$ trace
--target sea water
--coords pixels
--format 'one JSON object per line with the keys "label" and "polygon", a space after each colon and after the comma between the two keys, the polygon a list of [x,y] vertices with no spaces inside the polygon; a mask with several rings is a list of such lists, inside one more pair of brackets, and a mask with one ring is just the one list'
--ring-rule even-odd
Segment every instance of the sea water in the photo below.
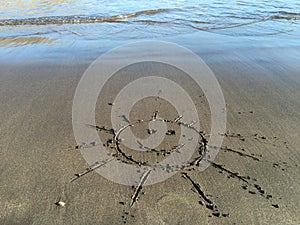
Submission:
{"label": "sea water", "polygon": [[237,0],[222,1],[218,0],[196,1],[179,0],[175,1],[166,0],[162,1],[147,1],[129,0],[125,1],[89,0],[74,1],[70,0],[6,0],[0,2],[0,61],[10,57],[17,58],[24,58],[24,56],[39,57],[43,53],[45,57],[56,56],[72,53],[75,49],[85,55],[92,54],[93,50],[97,49],[101,52],[123,43],[131,42],[148,39],[167,40],[187,45],[193,41],[205,45],[205,36],[207,41],[211,39],[225,39],[229,37],[235,40],[271,40],[280,44],[291,46],[299,44],[300,36],[300,2],[293,0],[282,1],[266,0]]}

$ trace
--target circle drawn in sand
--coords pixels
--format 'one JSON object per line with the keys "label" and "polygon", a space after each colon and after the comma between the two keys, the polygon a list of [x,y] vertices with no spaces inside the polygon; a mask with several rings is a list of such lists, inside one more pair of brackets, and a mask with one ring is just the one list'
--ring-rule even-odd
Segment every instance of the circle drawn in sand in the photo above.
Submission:
{"label": "circle drawn in sand", "polygon": [[[145,139],[138,139],[129,128],[135,124],[121,118],[129,118],[129,114],[132,108],[139,100],[149,97],[159,97],[169,102],[181,116],[170,122],[186,121],[181,123],[181,133],[178,143],[180,151],[174,151],[163,160],[152,165],[123,163],[107,151],[100,139],[96,129],[90,129],[87,124],[96,125],[95,118],[96,102],[103,87],[112,76],[123,68],[136,63],[145,62],[156,62],[174,67],[184,72],[202,89],[209,104],[211,115],[211,130],[205,154],[199,163],[199,170],[204,171],[216,157],[223,140],[223,134],[226,130],[226,113],[225,102],[221,88],[214,74],[198,55],[185,48],[173,43],[158,41],[144,41],[125,45],[114,49],[98,57],[85,72],[78,84],[73,101],[72,116],[72,122],[75,139],[78,145],[85,143],[101,143],[97,145],[93,145],[88,148],[79,149],[84,158],[90,166],[94,168],[97,173],[114,182],[126,185],[149,185],[164,181],[178,172],[178,170],[166,170],[165,167],[180,168],[191,158],[198,144],[199,134],[194,130],[199,131],[199,123],[192,123],[199,121],[197,109],[188,93],[177,83],[158,74],[154,76],[144,76],[129,83],[118,93],[112,105],[111,120],[115,141],[118,147],[120,132],[124,138],[122,145],[137,151],[146,151],[140,146],[147,146],[147,149],[152,149],[159,145],[163,140],[166,129],[165,122],[171,118],[160,118],[159,113],[155,114],[149,122],[149,131],[157,131]],[[136,71],[142,74],[144,71]],[[189,124],[193,124],[191,130]]]}

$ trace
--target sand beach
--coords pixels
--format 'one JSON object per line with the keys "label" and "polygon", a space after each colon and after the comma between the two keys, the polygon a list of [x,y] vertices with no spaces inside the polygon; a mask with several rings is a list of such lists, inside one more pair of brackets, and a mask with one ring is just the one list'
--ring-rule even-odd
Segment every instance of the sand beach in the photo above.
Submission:
{"label": "sand beach", "polygon": [[[195,168],[180,171],[166,181],[142,188],[136,201],[130,206],[136,188],[118,184],[106,179],[93,171],[70,183],[75,174],[84,171],[88,165],[76,147],[72,127],[72,104],[75,91],[80,78],[89,65],[90,61],[48,61],[1,62],[0,71],[0,87],[1,132],[0,139],[1,151],[0,224],[7,224],[298,224],[300,220],[299,213],[299,187],[300,105],[299,48],[256,48],[238,49],[231,51],[215,49],[200,56],[207,63],[217,78],[223,91],[227,109],[227,129],[221,149],[213,165],[201,173]],[[97,125],[109,127],[107,120],[114,94],[122,84],[122,80],[118,82],[111,82],[112,88],[103,93],[97,104],[96,117]],[[207,138],[209,138],[209,110],[200,90],[193,90],[193,85],[189,85],[190,81],[180,80],[191,92],[199,94],[195,101]],[[148,99],[147,109],[137,106],[130,119],[131,121],[152,115],[154,102]],[[134,131],[141,137],[147,136],[146,127],[141,126]],[[176,113],[170,109],[162,109],[165,115],[173,118]],[[66,202],[63,208],[54,204],[59,201]],[[110,138],[105,133],[102,138]]]}

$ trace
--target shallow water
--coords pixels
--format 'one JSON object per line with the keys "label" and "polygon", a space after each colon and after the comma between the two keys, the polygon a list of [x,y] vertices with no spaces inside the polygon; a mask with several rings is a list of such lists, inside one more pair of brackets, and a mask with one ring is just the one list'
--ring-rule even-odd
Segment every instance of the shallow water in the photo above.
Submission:
{"label": "shallow water", "polygon": [[42,51],[51,48],[52,53],[56,52],[63,47],[65,52],[72,49],[89,48],[100,43],[109,48],[124,42],[148,39],[170,40],[181,43],[183,34],[188,34],[190,38],[197,38],[202,31],[234,37],[256,40],[279,40],[279,44],[283,42],[295,43],[300,37],[300,3],[296,1],[265,1],[261,0],[251,1],[235,1],[231,0],[226,2],[211,0],[200,3],[196,1],[151,1],[143,2],[135,0],[123,1],[106,1],[88,0],[82,1],[60,0],[35,0],[21,1],[10,0],[0,3],[0,55],[19,57],[27,51],[24,47],[34,45],[33,54],[37,47]]}

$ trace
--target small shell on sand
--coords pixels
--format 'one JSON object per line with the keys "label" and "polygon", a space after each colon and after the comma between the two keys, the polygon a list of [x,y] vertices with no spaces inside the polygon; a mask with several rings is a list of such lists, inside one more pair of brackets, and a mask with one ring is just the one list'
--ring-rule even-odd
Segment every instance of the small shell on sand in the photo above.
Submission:
{"label": "small shell on sand", "polygon": [[55,203],[58,207],[65,207],[65,205],[66,203],[62,201],[59,201]]}

